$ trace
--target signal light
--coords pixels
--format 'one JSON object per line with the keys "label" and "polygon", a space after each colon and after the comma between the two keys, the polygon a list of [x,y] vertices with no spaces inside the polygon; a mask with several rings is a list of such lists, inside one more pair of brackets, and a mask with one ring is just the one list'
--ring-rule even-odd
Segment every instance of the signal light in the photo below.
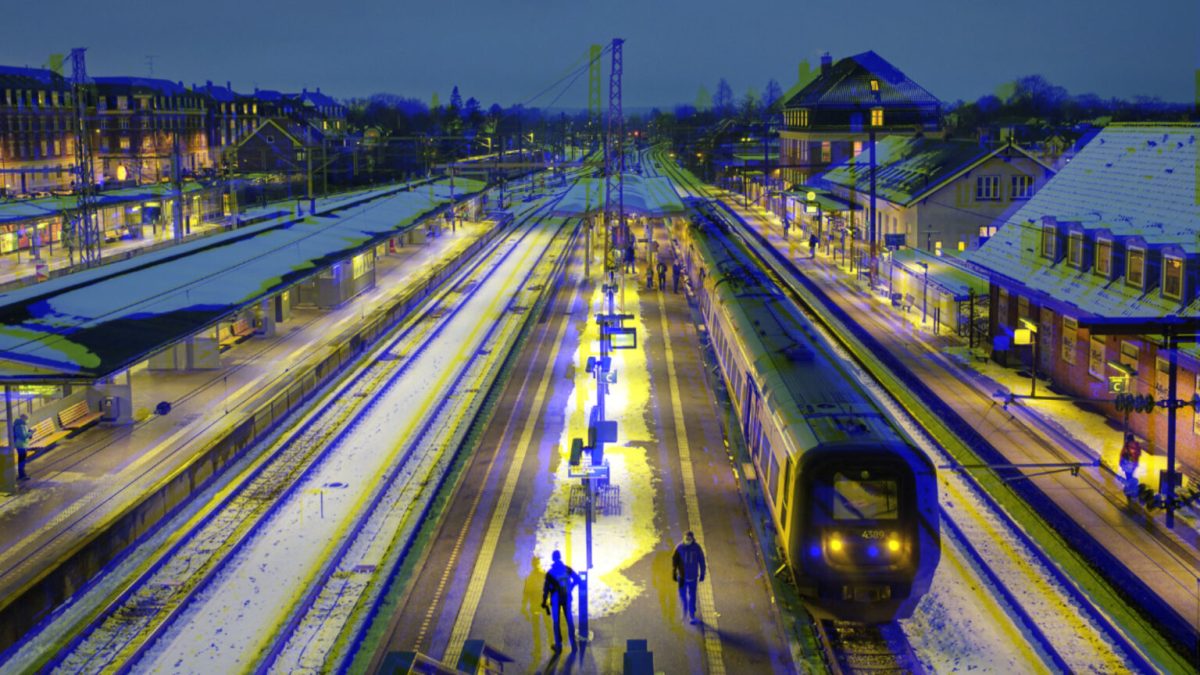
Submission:
{"label": "signal light", "polygon": [[894,553],[900,551],[900,541],[894,538],[888,539],[887,546],[889,551]]}

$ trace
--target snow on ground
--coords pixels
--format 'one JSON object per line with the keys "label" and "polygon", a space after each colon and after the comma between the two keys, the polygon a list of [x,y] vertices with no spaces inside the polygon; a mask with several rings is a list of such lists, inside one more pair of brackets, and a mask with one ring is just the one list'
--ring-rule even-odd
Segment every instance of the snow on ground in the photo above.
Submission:
{"label": "snow on ground", "polygon": [[[645,350],[613,351],[613,367],[617,372],[617,383],[610,385],[606,401],[606,419],[617,420],[618,443],[605,445],[605,456],[610,468],[610,484],[620,487],[621,515],[598,515],[593,525],[593,541],[604,543],[593,547],[593,563],[589,585],[589,615],[593,619],[621,612],[646,589],[627,577],[624,571],[652,552],[661,535],[655,525],[657,480],[650,469],[646,449],[659,443],[646,423],[651,411],[652,398]],[[570,444],[573,438],[587,438],[588,415],[596,400],[596,381],[583,367],[589,356],[599,356],[599,329],[593,317],[601,311],[607,311],[607,301],[597,287],[591,301],[592,311],[575,357],[574,389],[563,408],[566,424],[558,443],[560,458],[554,478],[555,488],[538,525],[534,555],[548,567],[552,551],[562,550],[565,563],[580,572],[586,569],[585,517],[581,516],[566,517],[571,486],[579,484],[579,479],[568,477]],[[639,345],[646,345],[647,333],[639,312],[631,325],[637,329]],[[627,303],[637,304],[637,283],[628,281],[624,292]]]}
{"label": "snow on ground", "polygon": [[260,531],[159,640],[136,667],[138,671],[215,673],[245,670],[259,659],[295,602],[353,523],[375,488],[374,483],[398,457],[425,415],[446,395],[442,389],[464,365],[485,334],[490,321],[504,311],[507,298],[519,290],[514,280],[551,237],[547,230],[539,230],[496,270],[444,329],[433,346],[414,358],[399,382],[387,390],[367,416],[351,429],[334,450],[280,506]]}

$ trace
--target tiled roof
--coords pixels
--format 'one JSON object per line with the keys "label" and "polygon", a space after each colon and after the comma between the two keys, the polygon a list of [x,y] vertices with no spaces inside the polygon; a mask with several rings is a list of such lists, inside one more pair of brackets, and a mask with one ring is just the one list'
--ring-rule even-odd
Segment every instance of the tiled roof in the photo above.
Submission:
{"label": "tiled roof", "polygon": [[169,80],[154,78],[130,77],[96,77],[92,79],[97,86],[124,87],[143,89],[150,89],[165,95],[172,96],[182,95],[188,92],[181,84]]}
{"label": "tiled roof", "polygon": [[[991,154],[997,153],[1005,147],[993,149],[972,141],[958,140],[947,141],[922,137],[888,136],[876,142],[876,194],[881,198],[900,205],[907,205],[920,195],[949,177]],[[818,181],[866,192],[870,190],[870,173],[869,152],[865,149],[859,155],[831,169],[819,177]]]}
{"label": "tiled roof", "polygon": [[1059,222],[1078,222],[1086,230],[1105,229],[1115,237],[1141,237],[1150,247],[1177,245],[1190,255],[1200,250],[1200,197],[1196,172],[1200,148],[1197,143],[1200,124],[1179,125],[1119,125],[1106,128],[1020,209],[1013,213],[995,235],[967,258],[975,265],[1009,284],[1017,283],[1078,309],[1081,314],[1119,318],[1164,316],[1172,313],[1192,317],[1200,316],[1200,301],[1194,300],[1184,309],[1175,301],[1163,299],[1157,287],[1147,292],[1126,285],[1122,276],[1108,282],[1088,270],[1080,271],[1061,261],[1055,264],[1039,255],[1042,218],[1052,216]]}
{"label": "tiled roof", "polygon": [[[831,107],[852,106],[877,102],[885,106],[939,106],[939,100],[887,61],[871,50],[863,53],[841,59],[787,101],[785,108],[826,106]],[[880,85],[878,95],[870,90],[871,79],[879,81]]]}
{"label": "tiled roof", "polygon": [[310,103],[315,106],[320,107],[336,107],[341,105],[334,99],[318,91],[314,92],[305,90],[296,97],[303,103]]}
{"label": "tiled roof", "polygon": [[50,70],[9,66],[0,66],[0,85],[15,87],[19,86],[44,88],[49,87],[59,89],[67,89],[68,83],[64,77]]}

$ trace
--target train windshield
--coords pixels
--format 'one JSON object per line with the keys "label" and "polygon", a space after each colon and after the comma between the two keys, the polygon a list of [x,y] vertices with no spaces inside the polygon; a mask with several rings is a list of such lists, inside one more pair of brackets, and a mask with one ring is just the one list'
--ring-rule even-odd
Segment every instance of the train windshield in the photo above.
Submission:
{"label": "train windshield", "polygon": [[834,475],[834,494],[833,517],[837,520],[886,520],[898,518],[898,483],[894,480],[878,479],[866,480],[849,477],[840,472]]}

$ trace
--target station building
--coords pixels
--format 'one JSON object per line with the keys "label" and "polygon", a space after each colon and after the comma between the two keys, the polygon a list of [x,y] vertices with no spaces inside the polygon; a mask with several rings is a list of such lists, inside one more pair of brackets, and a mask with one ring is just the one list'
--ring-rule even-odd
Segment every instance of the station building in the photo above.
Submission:
{"label": "station building", "polygon": [[[1167,444],[1167,412],[1160,406],[1150,413],[1122,414],[1113,405],[1114,394],[1124,392],[1166,399],[1169,374],[1168,331],[1184,339],[1177,352],[1177,398],[1189,402],[1200,389],[1200,356],[1193,338],[1200,330],[1200,211],[1196,180],[1199,124],[1116,124],[1101,131],[1050,181],[1002,223],[995,234],[967,258],[990,282],[992,357],[1000,363],[1033,371],[1036,350],[1036,374],[1051,380],[1053,389],[1107,415],[1117,433],[1125,427],[1147,440],[1154,454],[1162,454]],[[1176,424],[1177,453],[1185,471],[1195,475],[1200,464],[1200,412],[1194,406],[1178,410]],[[1035,332],[1028,346],[1020,343],[1030,332]]]}

